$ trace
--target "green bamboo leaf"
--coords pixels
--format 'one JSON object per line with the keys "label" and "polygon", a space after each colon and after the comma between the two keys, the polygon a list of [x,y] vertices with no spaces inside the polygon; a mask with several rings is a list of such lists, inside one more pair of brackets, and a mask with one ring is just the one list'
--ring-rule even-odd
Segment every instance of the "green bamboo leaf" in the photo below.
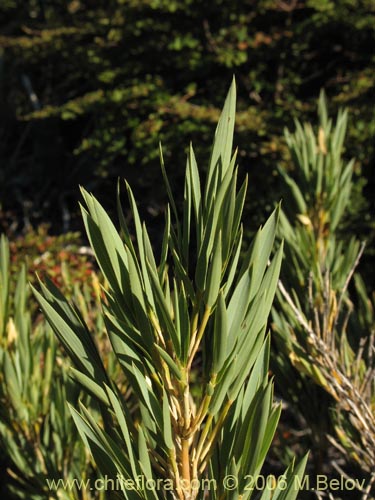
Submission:
{"label": "green bamboo leaf", "polygon": [[3,355],[3,365],[4,377],[6,384],[6,391],[12,403],[12,405],[21,420],[28,420],[26,407],[23,403],[22,399],[22,380],[21,375],[17,369],[11,355],[8,351],[5,351]]}
{"label": "green bamboo leaf", "polygon": [[150,414],[151,414],[154,421],[161,431],[163,427],[163,423],[162,410],[160,406],[160,403],[152,389],[151,384],[146,378],[145,376],[136,365],[135,363],[132,363],[132,372],[135,377],[137,384],[137,394]]}
{"label": "green bamboo leaf", "polygon": [[[244,452],[244,447],[246,439],[250,439],[248,435],[253,421],[256,409],[264,393],[264,391],[267,381],[265,381],[263,388],[259,387],[255,393],[246,411],[242,411],[244,410],[241,404],[244,392],[243,387],[237,397],[235,406],[233,412],[232,423],[227,422],[225,431],[231,425],[230,431],[231,435],[231,442],[227,444],[227,449],[232,455],[242,459]],[[247,463],[243,462],[243,467],[245,467]],[[235,416],[237,420],[234,420]]]}
{"label": "green bamboo leaf", "polygon": [[[109,217],[101,205],[94,196],[89,194],[82,187],[81,191],[88,208],[92,220],[96,226],[99,238],[89,238],[96,255],[105,259],[112,270],[115,276],[119,288],[122,289],[123,275],[127,267],[125,248],[118,233]],[[95,236],[94,231],[91,236]]]}
{"label": "green bamboo leaf", "polygon": [[212,193],[210,210],[213,210],[213,220],[205,222],[205,227],[211,232],[208,247],[208,252],[210,252],[216,236],[216,228],[220,228],[222,232],[223,260],[226,261],[229,249],[231,248],[236,232],[228,231],[228,227],[232,228],[233,219],[235,210],[236,189],[237,175],[237,170],[233,171],[236,154],[234,154],[232,161],[220,185],[217,186],[217,192]]}
{"label": "green bamboo leaf", "polygon": [[[178,318],[179,339],[181,339],[181,359],[182,363],[186,363],[188,358],[188,354],[190,341],[190,317],[188,307],[188,301],[183,283],[180,284],[180,290],[176,299],[175,311]],[[175,282],[175,286],[176,294],[177,296],[177,282]]]}
{"label": "green bamboo leaf", "polygon": [[2,234],[0,238],[0,336],[5,335],[5,329],[9,312],[8,310],[9,304],[9,264],[10,260],[9,249],[9,244],[7,238]]}
{"label": "green bamboo leaf", "polygon": [[320,152],[317,157],[316,170],[316,189],[315,191],[316,197],[320,197],[322,192],[323,181],[324,165],[324,155]]}
{"label": "green bamboo leaf", "polygon": [[268,489],[263,490],[262,495],[260,499],[261,500],[271,500],[271,498],[272,490],[267,488]]}
{"label": "green bamboo leaf", "polygon": [[130,474],[125,465],[126,459],[121,449],[98,425],[85,407],[80,403],[80,408],[83,414],[79,413],[73,406],[69,404],[69,408],[75,424],[83,441],[92,454],[102,473],[105,474],[112,474],[108,477],[116,477],[118,472],[122,473],[124,477],[130,479]]}
{"label": "green bamboo leaf", "polygon": [[126,413],[124,415],[124,407],[122,406],[118,397],[112,390],[110,387],[106,386],[106,390],[111,404],[117,418],[122,434],[124,438],[130,463],[131,469],[132,474],[134,478],[140,474],[140,470],[136,461],[136,457],[133,448],[132,436],[130,435],[129,428],[127,420],[131,419],[130,415]]}
{"label": "green bamboo leaf", "polygon": [[332,135],[331,143],[332,151],[337,151],[339,155],[342,150],[345,137],[346,133],[347,123],[347,117],[348,113],[346,108],[344,111],[340,110],[338,115],[335,129]]}
{"label": "green bamboo leaf", "polygon": [[24,450],[20,449],[19,442],[15,441],[11,433],[7,427],[0,421],[0,431],[4,445],[3,445],[12,461],[16,464],[17,468],[21,471],[30,471],[30,464],[26,457],[25,459],[25,454]]}
{"label": "green bamboo leaf", "polygon": [[269,261],[275,238],[280,210],[280,206],[277,206],[267,221],[263,228],[261,228],[256,237],[254,244],[253,251],[251,255],[251,283],[250,300],[252,300],[259,289],[262,280]]}
{"label": "green bamboo leaf", "polygon": [[307,212],[307,205],[302,193],[296,182],[285,172],[283,170],[279,169],[280,174],[284,179],[286,183],[290,188],[292,194],[297,205],[297,206],[299,213],[306,214]]}
{"label": "green bamboo leaf", "polygon": [[166,209],[165,216],[165,227],[163,235],[162,247],[161,252],[159,268],[158,269],[159,279],[162,280],[166,267],[168,254],[170,234],[170,209],[168,204]]}
{"label": "green bamboo leaf", "polygon": [[[151,286],[148,275],[147,268],[146,260],[147,260],[145,247],[144,244],[144,237],[148,238],[147,232],[142,225],[137,206],[133,193],[128,183],[125,180],[126,187],[134,221],[135,227],[138,250],[139,254],[140,268],[142,273],[142,277],[144,289],[147,297],[149,297],[152,304],[152,299]],[[152,253],[152,249],[150,252],[152,256],[151,259],[154,263],[153,251]],[[134,260],[137,259],[133,256]]]}
{"label": "green bamboo leaf", "polygon": [[[259,334],[259,332],[263,330],[267,324],[267,322],[270,311],[266,306],[265,299],[265,291],[261,294],[257,294],[255,298],[252,302],[240,326],[237,334],[238,340],[238,348],[242,353],[246,352],[250,353]],[[245,351],[241,350],[245,349]]]}
{"label": "green bamboo leaf", "polygon": [[[150,265],[152,269],[155,274],[158,274],[158,271],[152,247],[147,230],[145,224],[143,224],[143,241],[145,253],[146,263],[147,261]],[[152,295],[149,297],[149,301],[152,306],[154,305]]]}
{"label": "green bamboo leaf", "polygon": [[32,287],[33,292],[52,328],[77,368],[94,380],[103,383],[108,381],[106,373],[94,343],[89,332],[83,325],[65,300],[63,296],[58,294],[58,290],[52,287],[51,282],[48,289],[42,284],[43,297],[36,289]]}
{"label": "green bamboo leaf", "polygon": [[174,448],[174,444],[173,442],[171,420],[168,399],[165,389],[163,387],[163,435],[165,442],[166,445],[168,449],[172,449]]}
{"label": "green bamboo leaf", "polygon": [[263,464],[271,445],[274,438],[277,426],[278,425],[282,409],[282,405],[278,404],[271,412],[267,422],[267,426],[265,431],[263,440],[262,447],[259,453],[258,462],[256,466],[260,471]]}
{"label": "green bamboo leaf", "polygon": [[303,478],[306,465],[308,457],[307,453],[301,460],[294,469],[294,463],[290,465],[284,474],[285,481],[278,481],[276,488],[273,493],[272,500],[296,500],[299,490],[297,486],[303,484]]}
{"label": "green bamboo leaf", "polygon": [[120,224],[121,233],[124,239],[126,246],[131,250],[134,257],[136,255],[133,243],[131,237],[131,233],[130,233],[122,207],[121,200],[121,188],[120,179],[119,177],[117,184],[116,202],[117,212]]}
{"label": "green bamboo leaf", "polygon": [[50,400],[49,389],[51,385],[56,359],[56,352],[57,344],[53,335],[54,335],[52,330],[47,323],[45,326],[45,345],[43,351],[45,354],[45,358],[43,375],[44,385],[42,392],[41,390],[42,398],[42,408],[43,414],[46,414],[50,405]]}
{"label": "green bamboo leaf", "polygon": [[235,163],[237,155],[237,150],[234,154],[230,164],[227,171],[224,176],[222,180],[218,185],[214,197],[214,210],[215,216],[214,218],[216,226],[216,221],[222,213],[225,205],[225,201],[231,194],[233,190],[236,191],[237,179],[237,170],[238,169],[234,170]]}
{"label": "green bamboo leaf", "polygon": [[237,339],[241,323],[242,323],[249,306],[249,296],[251,284],[249,272],[246,272],[239,281],[233,293],[227,309],[228,327],[228,334],[229,342],[233,343]]}
{"label": "green bamboo leaf", "polygon": [[238,342],[237,347],[237,356],[236,369],[233,373],[233,377],[232,379],[233,383],[228,390],[228,396],[230,400],[235,400],[237,397],[250,371],[258,356],[264,340],[266,324],[263,329],[249,338],[249,336],[243,336],[242,342]]}
{"label": "green bamboo leaf", "polygon": [[260,295],[265,294],[264,313],[268,315],[271,309],[275,294],[280,273],[281,266],[283,255],[283,249],[284,245],[282,240],[279,248],[276,253],[265,275],[261,285],[258,292]]}
{"label": "green bamboo leaf", "polygon": [[208,275],[206,293],[206,303],[207,307],[212,308],[215,303],[217,299],[220,287],[221,280],[222,264],[222,234],[219,230],[218,236],[213,253],[212,260]]}
{"label": "green bamboo leaf", "polygon": [[155,347],[159,353],[162,358],[167,364],[172,371],[174,373],[178,380],[182,380],[181,372],[179,368],[168,353],[158,345],[154,344]]}
{"label": "green bamboo leaf", "polygon": [[242,468],[243,477],[250,473],[254,478],[259,473],[259,469],[258,465],[267,427],[269,413],[270,409],[272,393],[272,385],[269,383],[266,389],[260,389],[261,395],[250,423],[244,445],[244,454],[242,458],[243,470]]}
{"label": "green bamboo leaf", "polygon": [[200,179],[196,160],[192,144],[190,143],[188,159],[188,174],[190,178],[191,191],[192,195],[193,207],[195,216],[197,236],[197,245],[199,249],[201,241],[202,234],[201,217],[202,213],[201,200],[201,192]]}
{"label": "green bamboo leaf", "polygon": [[219,411],[227,395],[227,392],[236,374],[236,358],[235,356],[229,361],[231,362],[226,362],[222,370],[222,372],[217,382],[216,387],[209,406],[208,413],[212,415],[216,415]]}
{"label": "green bamboo leaf", "polygon": [[183,205],[183,217],[182,240],[182,252],[183,260],[185,264],[186,268],[188,268],[189,258],[189,252],[190,234],[191,222],[192,200],[192,191],[191,178],[189,174],[189,157],[186,164],[186,169],[184,190]]}
{"label": "green bamboo leaf", "polygon": [[136,318],[138,330],[142,333],[142,337],[146,345],[151,349],[154,340],[151,325],[148,316],[148,306],[146,303],[145,294],[142,281],[141,274],[138,264],[134,259],[130,251],[127,248],[129,271],[130,287],[132,294],[131,296],[133,305],[134,317]]}
{"label": "green bamboo leaf", "polygon": [[234,254],[230,263],[227,267],[229,268],[228,277],[223,288],[224,290],[224,297],[226,298],[231,290],[231,288],[238,270],[238,264],[241,251],[243,235],[243,228],[241,227],[239,231],[235,242],[234,242],[232,254]]}
{"label": "green bamboo leaf", "polygon": [[205,289],[206,279],[208,267],[209,257],[211,252],[215,234],[216,230],[216,227],[214,227],[214,207],[212,207],[208,216],[207,221],[204,228],[203,238],[201,246],[199,250],[195,274],[195,282],[198,290],[202,291]]}
{"label": "green bamboo leaf", "polygon": [[228,335],[228,331],[227,312],[224,298],[222,292],[220,292],[219,295],[217,306],[215,313],[214,331],[213,350],[213,356],[212,373],[217,374],[221,369],[226,359],[228,348],[227,349]]}
{"label": "green bamboo leaf", "polygon": [[109,338],[113,349],[121,365],[126,369],[129,362],[134,362],[138,365],[147,365],[151,360],[151,354],[147,346],[143,341],[140,332],[130,325],[120,321],[119,319],[106,312],[104,319]]}
{"label": "green bamboo leaf", "polygon": [[153,294],[154,292],[157,316],[163,329],[163,332],[168,335],[174,347],[177,357],[180,357],[181,353],[181,346],[177,331],[171,317],[170,313],[170,309],[167,304],[165,296],[161,288],[158,276],[152,269],[149,265],[149,273],[151,280]]}
{"label": "green bamboo leaf", "polygon": [[233,240],[236,236],[237,232],[240,225],[242,215],[246,196],[248,181],[248,176],[246,175],[245,179],[236,197],[235,207],[234,212],[233,218],[232,235]]}
{"label": "green bamboo leaf", "polygon": [[194,287],[188,275],[186,270],[182,264],[178,255],[175,249],[172,249],[172,255],[175,267],[175,272],[178,279],[183,283],[188,296],[192,299],[195,297],[195,292]]}
{"label": "green bamboo leaf", "polygon": [[244,418],[246,412],[250,406],[251,402],[253,399],[257,390],[267,379],[268,371],[269,367],[270,347],[270,335],[268,335],[258,355],[255,363],[252,369],[251,374],[247,383],[243,398],[242,405],[242,417]]}
{"label": "green bamboo leaf", "polygon": [[[164,161],[161,144],[159,142],[159,150],[160,164],[163,178],[166,188],[170,205],[171,205],[172,211],[175,219],[175,223],[177,228],[177,239],[178,245],[180,245],[181,239],[181,225],[179,219],[175,201],[166,171]],[[180,251],[180,246],[179,249]]]}
{"label": "green bamboo leaf", "polygon": [[215,170],[214,170],[212,178],[209,186],[206,186],[205,202],[203,207],[203,211],[202,218],[205,224],[205,227],[207,227],[207,220],[211,212],[214,212],[214,207],[217,194],[219,179],[221,175],[221,170],[222,166],[220,162]]}
{"label": "green bamboo leaf", "polygon": [[109,406],[109,401],[106,393],[103,387],[98,384],[91,378],[86,375],[82,372],[78,370],[73,367],[70,367],[70,374],[74,380],[78,382],[81,386],[101,402],[108,406]]}
{"label": "green bamboo leaf", "polygon": [[327,104],[326,100],[326,96],[324,90],[325,89],[321,89],[319,96],[318,103],[318,113],[320,122],[322,125],[324,129],[326,129],[328,122]]}
{"label": "green bamboo leaf", "polygon": [[[29,378],[32,370],[33,364],[31,340],[30,336],[31,326],[31,322],[30,313],[27,309],[28,290],[28,286],[26,282],[26,269],[25,265],[22,265],[17,277],[16,288],[14,296],[14,326],[17,333],[17,338],[16,340],[19,353],[20,368],[25,379]],[[22,395],[26,398],[26,393]]]}
{"label": "green bamboo leaf", "polygon": [[219,180],[222,180],[229,166],[232,153],[233,137],[235,120],[236,90],[234,77],[231,86],[226,98],[224,106],[215,132],[215,136],[211,156],[207,177],[206,188],[206,195],[208,194],[210,185],[215,171],[216,170],[220,171],[221,176]]}
{"label": "green bamboo leaf", "polygon": [[[235,240],[237,236],[237,230],[233,230],[233,220],[235,215],[236,193],[237,169],[234,174],[233,180],[231,184],[229,189],[220,214],[218,224],[221,229],[223,237],[222,245],[223,247],[222,255],[223,255],[223,269],[225,272],[228,262],[230,253],[232,249]],[[232,229],[231,231],[228,231],[228,227]]]}
{"label": "green bamboo leaf", "polygon": [[138,430],[138,445],[139,459],[139,463],[141,467],[144,472],[146,479],[152,479],[153,477],[149,451],[145,437],[145,436],[141,426]]}
{"label": "green bamboo leaf", "polygon": [[84,207],[80,205],[82,218],[85,226],[85,230],[99,266],[103,274],[114,291],[118,292],[120,295],[122,292],[122,287],[119,288],[119,284],[117,280],[115,272],[112,267],[110,259],[99,228]]}

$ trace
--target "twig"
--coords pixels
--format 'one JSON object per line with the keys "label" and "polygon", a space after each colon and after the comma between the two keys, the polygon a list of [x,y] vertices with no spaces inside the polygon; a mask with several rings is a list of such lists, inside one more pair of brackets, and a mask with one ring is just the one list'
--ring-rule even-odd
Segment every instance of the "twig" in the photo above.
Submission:
{"label": "twig", "polygon": [[353,276],[355,271],[358,266],[366,245],[366,243],[362,242],[357,256],[355,261],[347,276],[343,287],[340,296],[337,307],[337,311],[336,316],[334,323],[334,328],[336,327],[338,320],[339,315],[344,297],[350,282]]}
{"label": "twig", "polygon": [[278,281],[278,286],[280,291],[287,302],[293,311],[296,317],[296,318],[306,331],[309,335],[314,336],[314,332],[310,325],[308,323],[306,319],[302,314],[301,312],[296,306],[289,294],[286,290],[281,280]]}

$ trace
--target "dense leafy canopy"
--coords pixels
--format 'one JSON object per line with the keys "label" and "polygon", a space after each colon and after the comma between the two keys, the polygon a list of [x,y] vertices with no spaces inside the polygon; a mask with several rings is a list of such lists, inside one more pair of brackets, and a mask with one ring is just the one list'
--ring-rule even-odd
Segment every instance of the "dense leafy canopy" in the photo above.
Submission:
{"label": "dense leafy canopy", "polygon": [[[76,210],[77,184],[105,193],[118,175],[125,176],[140,194],[149,213],[156,215],[160,210],[160,200],[153,183],[158,177],[158,141],[163,140],[167,164],[182,165],[188,140],[208,144],[230,79],[235,72],[238,83],[237,143],[242,164],[250,173],[251,204],[258,209],[251,215],[260,216],[280,195],[276,164],[286,156],[281,130],[295,117],[306,117],[314,108],[320,88],[325,87],[331,103],[348,106],[351,112],[347,155],[358,158],[367,177],[370,171],[371,141],[375,127],[371,102],[372,74],[375,18],[372,0],[303,0],[219,1],[206,4],[192,0],[186,2],[165,0],[73,0],[35,1],[5,0],[1,2],[2,33],[0,41],[1,160],[2,164],[0,197],[3,208],[17,208],[26,219],[48,219],[69,226],[69,215]],[[175,183],[181,181],[184,172],[174,169]],[[198,150],[197,155],[204,160],[209,151]],[[357,164],[356,175],[362,175]]]}

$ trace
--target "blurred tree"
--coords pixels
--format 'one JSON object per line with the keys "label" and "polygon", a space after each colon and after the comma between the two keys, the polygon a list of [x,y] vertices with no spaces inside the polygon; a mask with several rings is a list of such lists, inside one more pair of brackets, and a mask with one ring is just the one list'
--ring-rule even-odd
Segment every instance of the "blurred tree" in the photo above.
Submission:
{"label": "blurred tree", "polygon": [[[353,119],[349,127],[348,154],[359,159],[356,169],[358,191],[352,210],[356,231],[362,234],[368,232],[370,221],[367,204],[360,195],[363,185],[370,176],[369,158],[373,155],[371,140],[375,129],[374,113],[371,101],[374,34],[374,3],[370,0],[245,0],[224,0],[203,4],[196,0],[69,0],[3,0],[0,7],[2,34],[0,38],[1,55],[0,80],[2,110],[0,124],[2,138],[0,200],[3,209],[16,208],[25,222],[51,218],[57,231],[71,227],[70,217],[77,207],[78,183],[112,199],[114,177],[126,176],[143,200],[146,213],[155,218],[162,210],[159,191],[153,188],[158,165],[158,141],[163,141],[167,165],[176,184],[184,173],[172,170],[185,154],[184,145],[200,136],[200,143],[206,143],[218,116],[218,110],[208,103],[220,105],[233,72],[239,83],[237,137],[241,162],[250,173],[251,197],[248,226],[256,227],[280,192],[276,163],[288,161],[282,137],[283,126],[291,124],[292,117],[310,119],[320,87],[324,87],[334,106],[348,106]],[[205,158],[209,151],[200,149],[198,156]]]}

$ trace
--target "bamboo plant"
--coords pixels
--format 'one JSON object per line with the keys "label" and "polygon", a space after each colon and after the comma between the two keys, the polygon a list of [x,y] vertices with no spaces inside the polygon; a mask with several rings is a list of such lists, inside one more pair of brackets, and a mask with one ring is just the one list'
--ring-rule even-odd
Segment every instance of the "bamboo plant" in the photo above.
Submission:
{"label": "bamboo plant", "polygon": [[[348,112],[340,110],[335,124],[328,116],[326,99],[322,91],[318,102],[319,128],[315,134],[311,124],[296,122],[295,132],[286,131],[285,136],[294,166],[294,171],[280,170],[286,184],[288,194],[285,212],[281,213],[280,234],[285,240],[285,260],[278,289],[278,299],[273,311],[273,323],[279,354],[275,364],[282,367],[289,398],[313,428],[313,439],[320,435],[319,451],[327,453],[328,437],[336,446],[346,461],[356,464],[369,479],[369,485],[362,498],[368,498],[375,476],[373,466],[375,462],[375,357],[374,346],[375,322],[373,297],[369,295],[357,270],[364,247],[354,236],[347,238],[340,229],[350,206],[354,160],[345,163],[343,155]],[[351,291],[349,286],[354,275],[355,285]],[[291,370],[290,362],[297,371]]]}
{"label": "bamboo plant", "polygon": [[[66,404],[67,398],[77,402],[79,395],[79,389],[68,377],[68,362],[62,355],[52,329],[40,315],[35,319],[35,304],[30,302],[30,292],[26,277],[26,269],[24,264],[14,276],[10,269],[9,241],[1,234],[0,243],[0,441],[1,453],[0,492],[3,498],[10,498],[39,500],[49,498],[60,498],[66,500],[88,500],[99,497],[87,491],[81,491],[72,483],[70,490],[55,488],[50,490],[47,480],[72,480],[78,476],[83,479],[97,477],[97,472],[87,451],[79,439],[75,425]],[[83,395],[87,405],[88,397]]]}
{"label": "bamboo plant", "polygon": [[[118,194],[119,233],[96,197],[83,190],[82,215],[88,237],[100,268],[108,282],[103,312],[109,339],[131,389],[136,411],[130,411],[123,393],[107,373],[97,349],[95,340],[81,316],[50,281],[40,285],[40,291],[33,290],[44,313],[74,364],[71,373],[79,385],[99,402],[102,416],[100,423],[83,404],[69,406],[77,428],[103,474],[122,481],[116,493],[126,499],[248,499],[253,497],[278,500],[295,499],[299,490],[295,478],[302,479],[306,457],[295,467],[292,463],[280,481],[267,481],[260,493],[250,481],[260,473],[275,432],[281,408],[273,403],[273,382],[268,376],[270,341],[267,331],[267,322],[276,290],[282,257],[282,247],[271,257],[280,209],[274,211],[243,256],[241,217],[245,199],[247,179],[237,188],[236,152],[232,153],[236,98],[234,81],[227,97],[215,134],[210,161],[203,184],[191,144],[187,156],[183,201],[181,207],[173,195],[160,149],[161,168],[169,200],[165,213],[165,224],[160,252],[155,252],[146,227],[141,218],[130,186],[125,183],[135,232],[133,240]],[[130,487],[132,481],[137,481],[137,487]]]}

